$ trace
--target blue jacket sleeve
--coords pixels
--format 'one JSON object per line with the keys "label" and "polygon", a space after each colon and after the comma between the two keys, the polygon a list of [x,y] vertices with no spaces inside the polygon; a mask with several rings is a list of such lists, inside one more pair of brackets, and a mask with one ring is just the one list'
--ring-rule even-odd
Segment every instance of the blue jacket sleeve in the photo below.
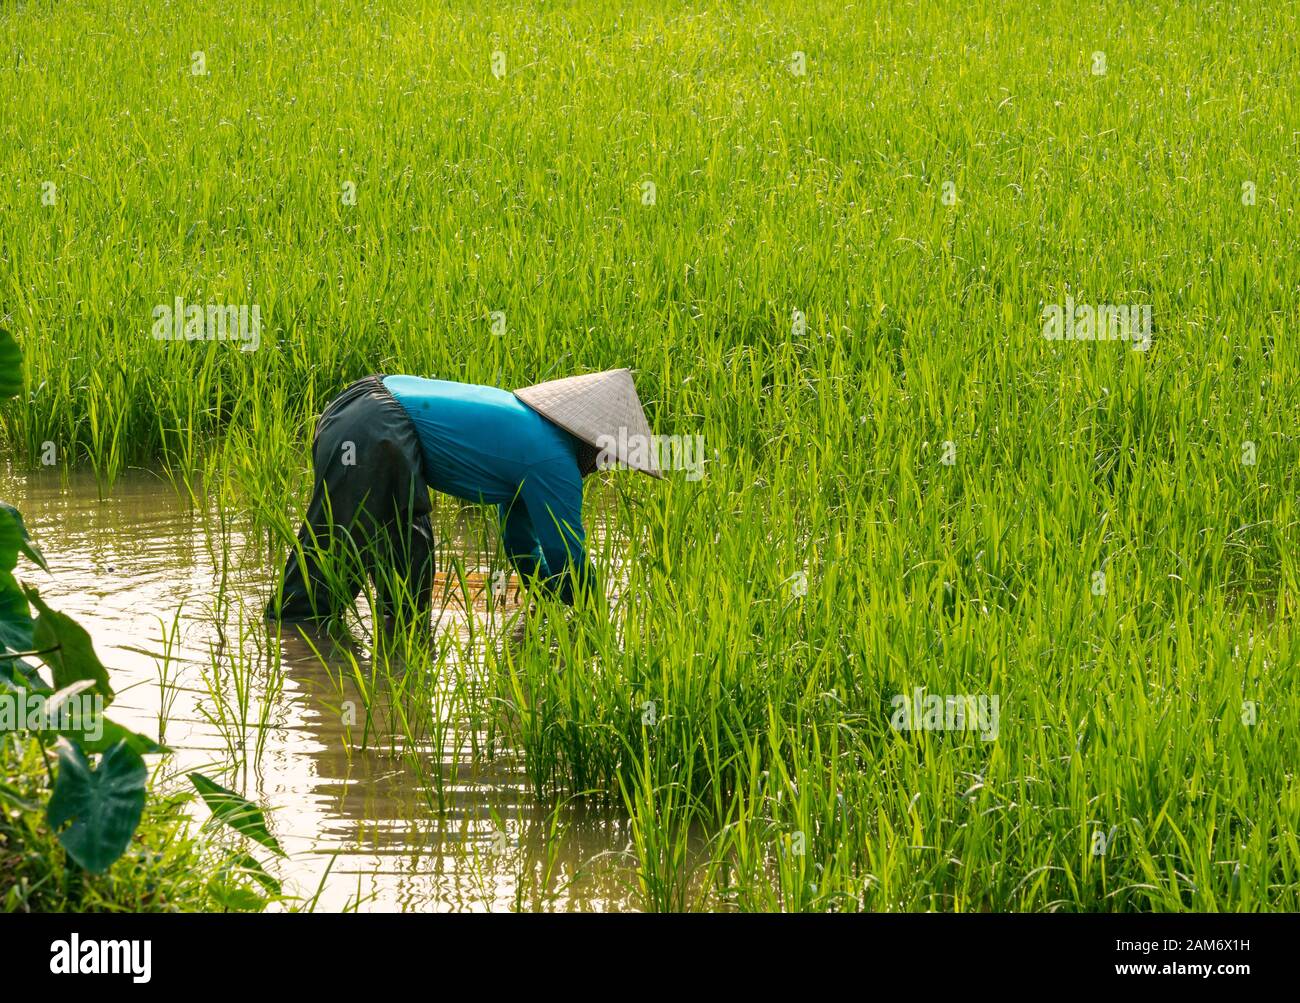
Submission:
{"label": "blue jacket sleeve", "polygon": [[502,529],[502,538],[508,559],[522,577],[527,578],[537,574],[546,579],[550,573],[525,504],[517,497],[513,503],[498,505]]}
{"label": "blue jacket sleeve", "polygon": [[521,488],[520,494],[542,555],[543,584],[566,604],[572,604],[575,590],[584,590],[592,584],[593,577],[585,551],[585,532],[582,520],[582,477],[570,457],[536,462],[530,466]]}

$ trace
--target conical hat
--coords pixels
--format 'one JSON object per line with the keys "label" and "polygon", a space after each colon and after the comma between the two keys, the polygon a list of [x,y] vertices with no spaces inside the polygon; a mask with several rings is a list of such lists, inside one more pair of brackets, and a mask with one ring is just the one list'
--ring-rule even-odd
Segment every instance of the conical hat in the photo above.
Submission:
{"label": "conical hat", "polygon": [[663,477],[658,467],[653,438],[629,370],[625,368],[553,380],[514,391],[516,396],[535,411],[582,441],[615,457],[619,463],[656,477]]}

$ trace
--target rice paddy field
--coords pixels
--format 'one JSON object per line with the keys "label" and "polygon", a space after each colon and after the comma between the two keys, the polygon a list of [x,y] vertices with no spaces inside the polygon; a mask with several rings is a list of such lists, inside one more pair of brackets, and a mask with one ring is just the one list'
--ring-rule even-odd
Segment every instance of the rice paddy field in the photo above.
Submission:
{"label": "rice paddy field", "polygon": [[[326,907],[845,911],[1260,911],[1300,909],[1300,699],[1297,675],[1300,256],[1300,24],[1296,4],[1068,3],[483,3],[140,0],[12,1],[0,7],[0,321],[23,350],[22,393],[0,411],[5,497],[25,510],[55,573],[34,580],[76,606],[107,662],[133,674],[137,724],[188,707],[167,738],[267,810],[305,895],[318,891],[323,833],[366,847],[366,862],[318,900]],[[605,600],[568,611],[542,598],[489,602],[482,583],[504,563],[492,514],[439,497],[439,639],[378,642],[359,603],[356,650],[311,669],[324,696],[290,714],[315,649],[284,657],[260,610],[310,493],[310,432],[329,398],[367,373],[405,373],[508,387],[627,365],[657,434],[703,437],[703,477],[603,472],[586,488]],[[257,307],[258,339],[158,339],[157,310],[177,302]],[[449,897],[428,847],[455,827],[501,850]],[[165,697],[172,656],[192,673],[177,705]],[[131,584],[107,569],[147,557],[154,576]],[[388,867],[404,877],[357,893],[364,871]],[[337,726],[346,683],[362,723]],[[167,791],[176,768],[161,757],[152,783]],[[346,787],[362,802],[341,813],[328,800]],[[329,719],[302,748],[294,724]],[[329,778],[332,794],[286,778]]]}

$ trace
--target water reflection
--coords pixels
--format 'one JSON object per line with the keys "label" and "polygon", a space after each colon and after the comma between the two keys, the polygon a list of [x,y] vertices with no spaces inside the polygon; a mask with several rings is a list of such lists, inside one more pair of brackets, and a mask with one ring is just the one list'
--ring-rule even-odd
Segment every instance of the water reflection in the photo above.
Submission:
{"label": "water reflection", "polygon": [[[273,866],[290,891],[313,897],[328,868],[318,907],[409,910],[630,908],[632,874],[622,853],[628,842],[627,826],[617,812],[536,802],[519,757],[467,716],[457,690],[475,683],[454,666],[457,647],[501,641],[508,633],[491,618],[519,611],[513,601],[490,613],[481,575],[471,576],[468,607],[447,586],[437,634],[444,651],[437,678],[423,681],[424,696],[404,701],[358,641],[316,629],[267,626],[259,615],[279,559],[278,548],[230,519],[203,515],[157,477],[141,473],[121,479],[102,499],[94,480],[81,476],[0,477],[0,496],[19,506],[52,571],[23,570],[54,608],[72,615],[89,630],[119,692],[113,718],[171,745],[159,784],[181,784],[186,770],[200,769],[262,801],[289,860]],[[392,738],[399,703],[408,723]],[[371,727],[367,728],[363,686],[370,695]]]}

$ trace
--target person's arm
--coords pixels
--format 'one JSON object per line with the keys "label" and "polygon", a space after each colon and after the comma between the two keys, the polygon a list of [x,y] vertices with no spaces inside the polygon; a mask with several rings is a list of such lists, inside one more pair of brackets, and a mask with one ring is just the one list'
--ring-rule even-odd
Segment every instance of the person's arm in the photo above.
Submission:
{"label": "person's arm", "polygon": [[516,498],[512,503],[498,505],[502,530],[502,539],[508,559],[522,578],[529,578],[538,573],[544,578],[549,577],[549,571],[526,506],[522,499]]}
{"label": "person's arm", "polygon": [[526,507],[535,538],[540,546],[543,567],[539,569],[542,584],[565,603],[572,605],[576,591],[581,591],[593,585],[594,577],[585,552],[585,531],[582,520],[582,478],[571,458],[562,458],[536,462],[530,467],[521,488],[520,497]]}

